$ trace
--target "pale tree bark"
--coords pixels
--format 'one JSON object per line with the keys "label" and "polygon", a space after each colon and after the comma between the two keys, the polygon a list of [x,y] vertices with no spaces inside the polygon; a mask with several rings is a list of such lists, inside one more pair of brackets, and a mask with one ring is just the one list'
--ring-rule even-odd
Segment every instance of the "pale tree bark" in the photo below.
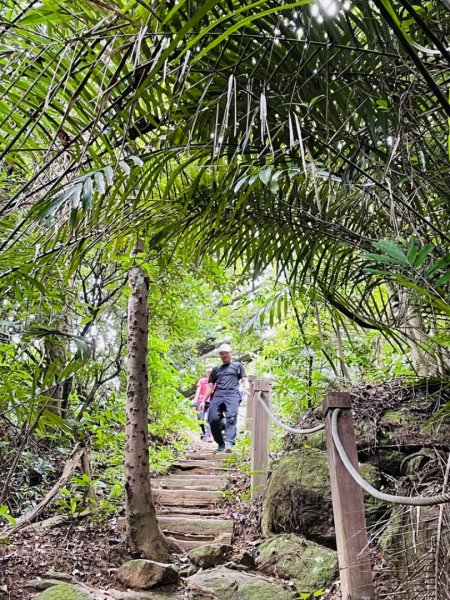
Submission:
{"label": "pale tree bark", "polygon": [[[136,266],[129,271],[129,285],[131,289],[128,306],[128,349],[127,370],[128,374],[127,385],[125,475],[127,530],[129,544],[132,555],[165,562],[169,561],[169,544],[159,527],[151,492],[148,448],[148,304],[149,278],[140,267]],[[143,246],[139,242],[135,250],[141,250]]]}
{"label": "pale tree bark", "polygon": [[426,331],[424,322],[420,311],[420,307],[415,306],[411,299],[409,291],[402,291],[398,293],[399,303],[399,308],[398,312],[402,320],[402,330],[406,335],[411,354],[412,362],[415,370],[419,376],[427,377],[441,374],[440,369],[441,365],[433,347],[429,344],[429,337]]}

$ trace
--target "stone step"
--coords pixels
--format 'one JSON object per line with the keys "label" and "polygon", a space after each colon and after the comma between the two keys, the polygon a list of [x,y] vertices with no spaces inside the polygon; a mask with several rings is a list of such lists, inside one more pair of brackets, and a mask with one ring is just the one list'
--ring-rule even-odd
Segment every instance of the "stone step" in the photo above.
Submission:
{"label": "stone step", "polygon": [[189,507],[187,506],[203,507],[213,505],[221,498],[221,492],[217,491],[182,490],[163,490],[155,489],[153,492],[153,500],[160,505],[166,506]]}
{"label": "stone step", "polygon": [[215,538],[223,533],[232,534],[233,530],[233,521],[222,519],[214,519],[194,518],[170,516],[162,516],[158,518],[160,527],[167,535],[176,537],[177,535],[190,536],[195,536],[211,538]]}

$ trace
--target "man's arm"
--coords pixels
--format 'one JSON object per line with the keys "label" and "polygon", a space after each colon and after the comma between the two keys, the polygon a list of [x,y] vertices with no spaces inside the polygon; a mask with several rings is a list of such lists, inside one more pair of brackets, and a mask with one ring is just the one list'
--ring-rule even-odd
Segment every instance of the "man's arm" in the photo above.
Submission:
{"label": "man's arm", "polygon": [[249,380],[246,374],[244,366],[240,363],[240,380],[242,387],[244,390],[247,396],[251,395],[250,394],[250,385]]}
{"label": "man's arm", "polygon": [[216,381],[215,370],[213,369],[210,374],[209,378],[208,396],[208,398],[210,398],[214,392],[215,386]]}

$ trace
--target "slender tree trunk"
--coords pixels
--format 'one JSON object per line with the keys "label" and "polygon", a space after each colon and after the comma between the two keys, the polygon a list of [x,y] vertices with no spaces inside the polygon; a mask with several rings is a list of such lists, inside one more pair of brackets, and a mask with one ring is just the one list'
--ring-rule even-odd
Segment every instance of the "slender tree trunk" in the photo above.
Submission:
{"label": "slender tree trunk", "polygon": [[127,387],[125,473],[127,528],[129,544],[132,555],[165,562],[169,560],[168,542],[159,528],[151,493],[148,449],[148,365],[147,361],[148,347],[148,299],[149,279],[141,268],[136,266],[131,269],[129,275],[129,283],[131,290],[128,306],[128,358],[127,362],[128,378]]}
{"label": "slender tree trunk", "polygon": [[337,322],[334,324],[334,328],[336,336],[336,342],[340,368],[342,376],[346,379],[350,380],[350,375],[345,362],[342,339],[340,328]]}

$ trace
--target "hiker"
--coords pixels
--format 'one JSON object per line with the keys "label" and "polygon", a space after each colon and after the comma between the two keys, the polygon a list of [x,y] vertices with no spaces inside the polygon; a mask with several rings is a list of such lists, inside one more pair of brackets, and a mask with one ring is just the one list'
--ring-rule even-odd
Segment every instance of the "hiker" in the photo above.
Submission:
{"label": "hiker", "polygon": [[193,405],[197,412],[197,417],[202,432],[201,436],[201,440],[211,442],[212,440],[211,431],[207,419],[207,412],[209,408],[209,403],[211,392],[212,391],[209,382],[209,378],[211,373],[211,369],[205,370],[205,372],[203,377],[199,379],[196,385],[196,392],[193,401]]}
{"label": "hiker", "polygon": [[[245,395],[249,395],[249,384],[244,367],[241,363],[232,361],[233,350],[229,344],[222,344],[218,350],[222,364],[212,369],[209,379],[211,396],[208,418],[213,438],[218,445],[218,452],[232,452],[232,448],[235,444],[237,431],[236,426],[238,409],[242,398],[239,389],[240,381],[245,391]],[[225,441],[221,428],[221,423],[225,415],[226,420],[225,425]]]}

